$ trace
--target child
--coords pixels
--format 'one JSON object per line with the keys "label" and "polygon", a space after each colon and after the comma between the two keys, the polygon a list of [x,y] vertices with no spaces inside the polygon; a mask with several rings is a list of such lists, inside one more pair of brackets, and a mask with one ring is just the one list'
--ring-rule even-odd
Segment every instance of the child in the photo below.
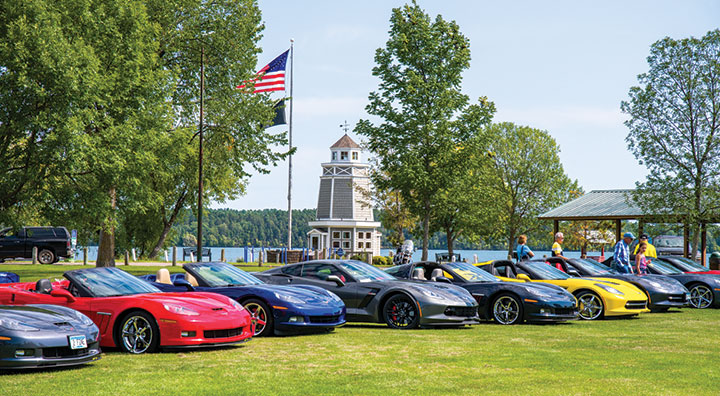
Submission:
{"label": "child", "polygon": [[647,245],[644,241],[639,244],[638,252],[635,258],[636,266],[636,275],[647,275],[647,264],[650,260],[646,258],[645,253],[647,249]]}

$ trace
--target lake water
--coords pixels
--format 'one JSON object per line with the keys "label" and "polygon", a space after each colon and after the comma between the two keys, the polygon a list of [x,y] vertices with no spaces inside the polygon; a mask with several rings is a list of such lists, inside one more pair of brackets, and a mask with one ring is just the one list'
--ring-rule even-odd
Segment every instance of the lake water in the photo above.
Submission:
{"label": "lake water", "polygon": [[[225,258],[228,262],[251,261],[255,261],[259,255],[261,248],[255,247],[251,248],[247,248],[247,260],[245,260],[246,249],[239,247],[210,247],[213,260],[220,260],[221,253],[221,249],[225,249]],[[478,262],[502,259],[507,259],[507,251],[503,250],[455,250],[455,254],[472,263],[476,254]],[[88,260],[95,261],[97,256],[97,246],[88,246]],[[434,260],[436,253],[448,252],[444,249],[429,249],[428,260]],[[564,256],[572,258],[580,258],[580,251],[565,251]],[[185,259],[182,257],[183,247],[177,247],[178,260],[191,260],[188,255]],[[550,251],[534,251],[536,257],[551,256]],[[413,261],[420,261],[422,254],[422,250],[416,250],[413,255]],[[76,251],[75,260],[82,261],[82,250],[81,248]],[[172,260],[172,248],[166,249],[168,259]],[[390,249],[381,249],[381,254],[385,256],[389,255]],[[600,252],[588,252],[588,255],[595,256],[600,254]],[[163,260],[165,255],[161,253],[158,259]],[[606,252],[606,256],[611,253]]]}

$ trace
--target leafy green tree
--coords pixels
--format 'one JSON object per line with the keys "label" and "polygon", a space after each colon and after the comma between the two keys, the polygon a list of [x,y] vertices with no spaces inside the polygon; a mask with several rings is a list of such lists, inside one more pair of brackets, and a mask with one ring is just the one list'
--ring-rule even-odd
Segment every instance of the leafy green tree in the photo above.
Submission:
{"label": "leafy green tree", "polygon": [[692,251],[699,249],[699,228],[701,222],[717,217],[720,212],[720,191],[718,187],[720,180],[720,116],[720,30],[713,30],[701,38],[689,38],[677,40],[667,37],[651,45],[648,61],[649,71],[638,76],[639,86],[632,87],[629,92],[630,101],[623,101],[620,108],[631,117],[625,124],[630,130],[626,139],[630,150],[640,162],[648,167],[650,174],[644,182],[636,184],[636,189],[631,198],[647,213],[659,216],[658,220],[681,221],[693,227]]}
{"label": "leafy green tree", "polygon": [[368,114],[381,118],[381,124],[375,126],[370,120],[361,120],[354,130],[367,138],[367,146],[378,159],[380,177],[374,177],[373,182],[381,190],[398,191],[410,211],[422,220],[423,260],[426,260],[432,226],[431,221],[435,208],[442,203],[438,191],[454,181],[454,175],[461,170],[454,153],[456,148],[471,140],[483,124],[490,122],[495,107],[483,97],[478,104],[469,104],[469,98],[460,91],[463,71],[469,67],[470,52],[468,39],[460,33],[458,25],[439,16],[433,20],[414,2],[392,10],[389,38],[385,47],[377,50],[372,74],[380,79],[379,91],[369,93],[369,104],[365,107]]}
{"label": "leafy green tree", "polygon": [[565,173],[558,154],[559,148],[553,138],[546,132],[541,130],[506,122],[490,125],[489,130],[492,137],[490,147],[493,160],[492,171],[487,173],[486,184],[497,192],[493,206],[487,206],[486,210],[495,214],[495,228],[507,242],[508,255],[512,253],[516,238],[521,234],[530,234],[543,228],[537,216],[569,200],[581,190],[577,182],[570,179]]}

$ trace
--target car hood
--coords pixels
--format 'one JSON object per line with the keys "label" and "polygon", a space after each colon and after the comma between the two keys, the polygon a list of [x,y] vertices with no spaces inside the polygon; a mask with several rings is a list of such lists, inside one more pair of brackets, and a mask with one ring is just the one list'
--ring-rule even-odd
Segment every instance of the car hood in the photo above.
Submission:
{"label": "car hood", "polygon": [[307,288],[302,286],[264,284],[264,285],[243,286],[244,288],[257,289],[254,291],[258,294],[267,293],[274,293],[278,298],[282,299],[282,295],[303,301],[303,306],[312,305],[318,305],[322,307],[326,307],[330,304],[337,305],[342,305],[341,300],[331,297],[330,292],[323,290],[314,290],[312,286]]}
{"label": "car hood", "polygon": [[[231,300],[227,297],[214,293],[199,292],[195,293],[181,293],[170,292],[168,293],[158,293],[134,295],[133,297],[140,298],[147,302],[154,302],[158,304],[174,304],[189,308],[194,310],[201,314],[205,313],[209,314],[222,311],[238,311],[231,303]],[[222,299],[228,299],[223,302]]]}
{"label": "car hood", "polygon": [[475,306],[477,303],[470,293],[466,289],[450,284],[434,283],[430,283],[419,281],[403,281],[408,287],[416,290],[432,298],[438,298],[459,304],[470,306]]}
{"label": "car hood", "polygon": [[635,286],[625,281],[617,279],[607,278],[597,278],[594,277],[590,278],[571,278],[566,280],[567,282],[575,284],[576,286],[587,287],[598,287],[597,284],[602,284],[613,288],[623,293],[623,296],[629,300],[643,300],[647,299],[646,294]]}
{"label": "car hood", "polygon": [[[524,282],[526,283],[511,283],[512,287],[518,287],[523,288],[530,293],[539,292],[544,294],[548,294],[553,297],[560,299],[568,299],[575,300],[574,296],[561,287],[556,285],[539,283]],[[503,282],[506,284],[508,282]]]}
{"label": "car hood", "polygon": [[69,323],[74,326],[84,327],[79,320],[74,317],[60,311],[56,311],[49,307],[28,305],[24,306],[0,306],[0,317],[17,321],[40,329],[49,330],[57,330],[57,323]]}

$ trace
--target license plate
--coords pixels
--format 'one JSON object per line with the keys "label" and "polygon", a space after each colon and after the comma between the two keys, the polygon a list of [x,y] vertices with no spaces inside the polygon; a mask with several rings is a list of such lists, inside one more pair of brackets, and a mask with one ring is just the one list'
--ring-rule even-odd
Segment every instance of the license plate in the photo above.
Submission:
{"label": "license plate", "polygon": [[86,336],[82,335],[78,335],[80,336],[69,336],[70,346],[71,349],[83,349],[87,348],[87,343]]}

